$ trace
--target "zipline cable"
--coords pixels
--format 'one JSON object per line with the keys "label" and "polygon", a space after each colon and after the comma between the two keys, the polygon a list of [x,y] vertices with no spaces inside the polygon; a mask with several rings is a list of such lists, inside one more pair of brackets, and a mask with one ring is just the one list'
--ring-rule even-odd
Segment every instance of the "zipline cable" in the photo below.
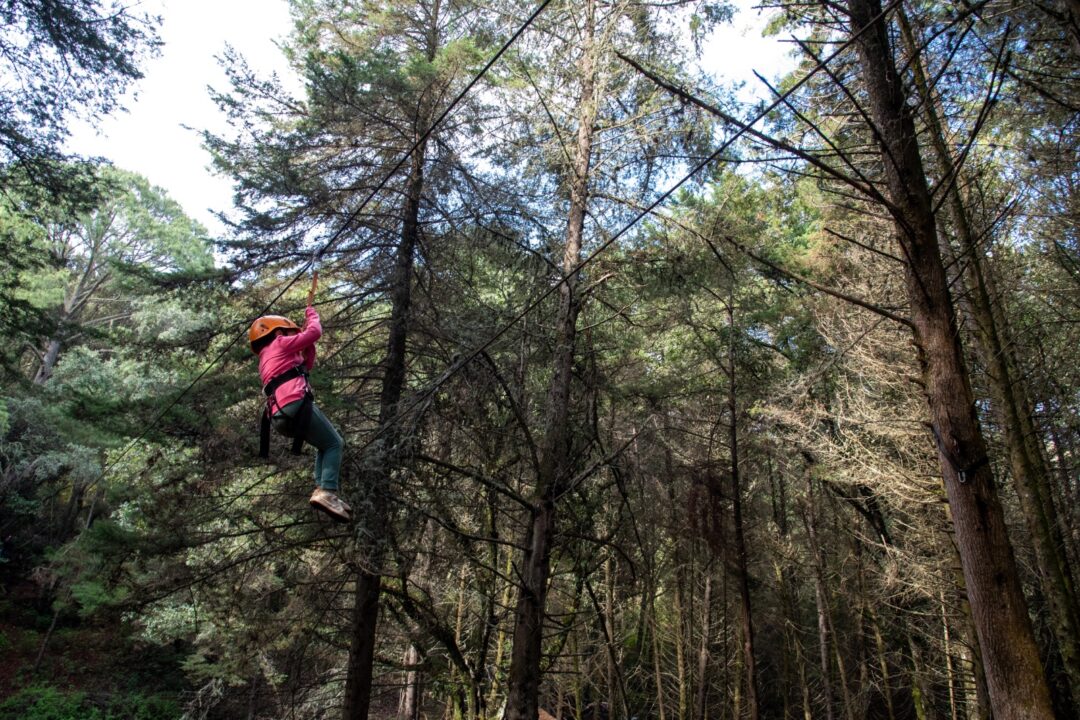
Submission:
{"label": "zipline cable", "polygon": [[[309,269],[313,269],[312,294],[317,282],[316,263],[344,234],[378,193],[382,191],[393,177],[413,154],[431,135],[445,119],[553,0],[543,0],[534,11],[470,81],[375,187],[329,238],[260,312],[259,316],[266,314]],[[190,383],[157,414],[138,436],[128,443],[119,455],[107,463],[94,482],[98,482],[156,427],[163,417],[183,399],[232,349],[243,334],[235,337]]]}
{"label": "zipline cable", "polygon": [[[482,343],[450,365],[437,380],[415,398],[403,411],[399,411],[389,420],[375,431],[369,439],[353,452],[361,452],[372,445],[390,428],[409,412],[428,400],[443,384],[493,344],[572,277],[589,265],[623,235],[654,210],[703,169],[715,161],[740,137],[779,106],[836,58],[903,1],[892,0],[870,22],[842,43],[828,56],[819,60],[805,75],[740,128],[716,150],[696,165],[677,182],[650,203],[592,253],[531,302],[512,319]],[[456,105],[547,6],[552,0],[544,0],[527,20],[501,48],[403,157],[317,253],[275,297],[262,312],[269,310],[311,266],[315,259],[335,243],[375,195],[383,188],[393,175]],[[239,339],[235,337],[226,348],[172,401],[160,412],[143,432],[128,444],[118,457],[106,465],[99,476],[98,481],[141,440],[225,355]]]}
{"label": "zipline cable", "polygon": [[[451,363],[437,379],[402,410],[397,412],[383,425],[375,430],[371,437],[352,452],[361,452],[372,445],[388,430],[409,412],[424,403],[447,381],[487,349],[572,277],[590,264],[636,224],[650,214],[680,188],[701,171],[716,160],[737,140],[771,112],[786,102],[789,97],[852,45],[869,29],[882,19],[903,0],[892,0],[866,25],[838,46],[834,52],[818,61],[805,75],[750,120],[739,124],[738,130],[716,150],[692,168],[688,173],[639,212],[593,252],[532,301],[522,310],[481,344]],[[620,59],[634,66],[630,59],[619,54]]]}

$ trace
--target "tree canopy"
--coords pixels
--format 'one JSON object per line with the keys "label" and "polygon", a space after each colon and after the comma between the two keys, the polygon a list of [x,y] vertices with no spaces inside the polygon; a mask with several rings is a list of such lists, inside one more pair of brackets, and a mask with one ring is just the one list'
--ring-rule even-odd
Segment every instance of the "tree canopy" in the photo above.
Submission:
{"label": "tree canopy", "polygon": [[[11,150],[0,211],[5,376],[0,415],[0,644],[15,660],[0,666],[0,717],[371,718],[486,720],[1075,719],[1080,700],[1077,336],[1077,93],[1080,65],[1075,3],[781,3],[769,6],[770,32],[790,38],[799,64],[753,105],[713,79],[700,50],[736,10],[720,2],[558,1],[536,6],[456,1],[293,0],[293,31],[280,47],[304,82],[295,92],[227,52],[228,86],[211,91],[231,129],[202,135],[217,170],[235,183],[233,225],[213,239],[159,188],[122,168],[96,168],[92,193],[44,182]],[[312,457],[295,458],[276,440],[268,463],[256,459],[258,418],[266,405],[245,331],[260,314],[299,317],[310,302],[324,328],[310,378],[318,405],[345,439],[341,491],[355,521],[336,525],[309,507]],[[148,22],[119,9],[116,24],[89,22],[101,5],[5,5],[14,60],[68,63],[80,88],[31,139],[50,173],[82,172],[77,162],[51,154],[70,102],[104,113],[155,42]]]}

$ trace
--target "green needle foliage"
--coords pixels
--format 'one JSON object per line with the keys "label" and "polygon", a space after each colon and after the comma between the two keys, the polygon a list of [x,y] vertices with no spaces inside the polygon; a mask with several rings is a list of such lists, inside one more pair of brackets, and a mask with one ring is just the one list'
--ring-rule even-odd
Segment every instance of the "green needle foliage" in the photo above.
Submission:
{"label": "green needle foliage", "polygon": [[[553,2],[429,140],[389,179],[386,175],[532,7],[447,0],[402,3],[297,0],[283,50],[303,81],[295,91],[226,54],[230,86],[213,93],[233,129],[204,136],[217,168],[235,181],[235,226],[215,243],[230,271],[217,271],[210,238],[160,190],[122,169],[97,168],[94,194],[53,197],[26,175],[0,196],[0,318],[6,374],[0,398],[0,718],[316,718],[352,716],[494,720],[534,707],[571,720],[728,720],[969,718],[1073,717],[1079,703],[1076,578],[1080,559],[1077,236],[1080,63],[1069,4],[904,4],[886,12],[888,54],[850,48],[852,15],[867,3],[780,3],[769,26],[799,38],[800,68],[776,85],[793,93],[710,167],[568,279],[565,275],[734,131],[732,120],[757,113],[710,79],[697,54],[731,9],[715,3]],[[319,402],[346,436],[342,493],[358,522],[336,526],[308,508],[313,455],[255,460],[255,426],[264,401],[242,332],[282,289],[271,311],[300,319],[308,282],[284,283],[332,236],[314,302],[324,325],[313,381]],[[876,121],[882,91],[872,80],[893,59],[910,145],[880,145],[896,128]],[[938,407],[971,394],[952,417],[973,417],[986,462],[957,465],[968,440],[948,434]],[[975,497],[1006,540],[972,549],[962,510]],[[985,560],[1009,570],[992,579],[1016,605],[986,604]],[[960,370],[941,397],[941,326]],[[929,192],[932,217],[915,224],[904,189]],[[618,56],[618,52],[683,89],[661,88]],[[1030,641],[1036,663],[1002,661]],[[1007,624],[1016,643],[981,644]],[[1044,699],[1016,711],[1016,687]],[[829,70],[799,81],[831,52]]]}

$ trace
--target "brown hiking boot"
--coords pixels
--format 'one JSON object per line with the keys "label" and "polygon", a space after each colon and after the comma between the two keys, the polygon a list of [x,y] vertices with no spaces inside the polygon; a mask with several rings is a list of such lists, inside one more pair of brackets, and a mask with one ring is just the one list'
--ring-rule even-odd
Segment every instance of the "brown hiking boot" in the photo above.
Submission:
{"label": "brown hiking boot", "polygon": [[310,498],[309,502],[312,507],[325,513],[338,522],[351,522],[350,507],[333,493],[321,488],[316,488]]}

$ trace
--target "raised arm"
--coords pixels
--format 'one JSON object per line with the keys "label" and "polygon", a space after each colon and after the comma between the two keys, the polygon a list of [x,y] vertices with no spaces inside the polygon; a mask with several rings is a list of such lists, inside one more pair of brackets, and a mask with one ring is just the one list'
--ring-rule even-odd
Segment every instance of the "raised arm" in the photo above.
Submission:
{"label": "raised arm", "polygon": [[278,340],[278,347],[287,352],[304,352],[304,362],[307,367],[308,357],[307,349],[311,350],[311,362],[314,363],[314,346],[322,334],[322,330],[319,315],[313,307],[309,306],[305,312],[305,321],[303,329],[296,335],[286,336]]}

